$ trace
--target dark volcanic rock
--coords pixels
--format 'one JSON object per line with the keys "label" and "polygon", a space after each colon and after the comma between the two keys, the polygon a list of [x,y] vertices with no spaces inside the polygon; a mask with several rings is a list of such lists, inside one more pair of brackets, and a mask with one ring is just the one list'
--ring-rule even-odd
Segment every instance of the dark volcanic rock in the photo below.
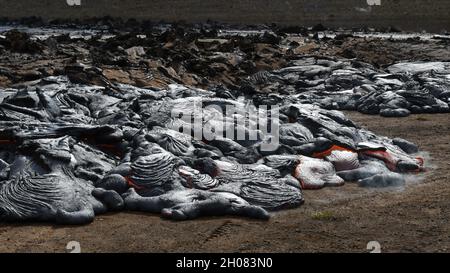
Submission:
{"label": "dark volcanic rock", "polygon": [[29,34],[15,30],[11,30],[4,34],[5,38],[2,43],[4,47],[14,52],[25,53],[36,54],[42,52],[42,45],[38,42],[31,40]]}

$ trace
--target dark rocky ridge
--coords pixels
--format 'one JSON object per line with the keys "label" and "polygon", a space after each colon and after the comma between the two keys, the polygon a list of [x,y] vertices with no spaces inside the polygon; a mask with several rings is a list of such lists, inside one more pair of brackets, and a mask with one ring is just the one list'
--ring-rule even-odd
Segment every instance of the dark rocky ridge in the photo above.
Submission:
{"label": "dark rocky ridge", "polygon": [[440,0],[431,2],[418,0],[382,0],[381,6],[369,6],[366,0],[318,0],[314,1],[304,0],[277,1],[265,0],[251,0],[247,1],[235,0],[226,1],[218,0],[154,0],[150,1],[142,0],[83,0],[81,6],[69,7],[65,0],[51,1],[34,1],[20,0],[16,1],[0,0],[0,17],[8,17],[12,19],[35,16],[47,19],[83,19],[108,16],[125,19],[176,22],[180,21],[191,22],[204,22],[211,20],[221,22],[245,24],[267,24],[276,23],[284,25],[295,25],[312,26],[320,23],[330,27],[388,27],[393,26],[404,30],[415,31],[420,31],[424,30],[438,32],[445,30],[450,30],[450,22],[448,18],[449,2],[445,0]]}

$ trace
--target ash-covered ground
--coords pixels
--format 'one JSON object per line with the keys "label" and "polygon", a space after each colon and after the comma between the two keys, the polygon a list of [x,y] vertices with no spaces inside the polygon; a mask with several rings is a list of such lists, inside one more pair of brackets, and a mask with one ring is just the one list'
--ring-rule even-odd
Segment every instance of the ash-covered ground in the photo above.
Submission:
{"label": "ash-covered ground", "polygon": [[[448,251],[447,199],[448,139],[448,117],[450,98],[449,36],[444,35],[363,31],[328,30],[319,25],[313,28],[237,27],[218,25],[113,25],[102,23],[93,27],[66,25],[31,27],[5,25],[0,30],[0,61],[2,172],[2,217],[8,221],[33,220],[77,224],[95,221],[83,227],[59,227],[42,224],[1,224],[2,251],[65,251],[65,243],[74,240],[80,242],[84,251],[246,251],[359,251],[366,251],[368,241],[378,241],[384,251]],[[169,133],[166,124],[178,123],[163,117],[169,108],[187,110],[200,96],[207,105],[246,107],[250,105],[281,105],[281,142],[275,152],[262,151],[263,137],[251,143],[220,139],[197,141]],[[206,218],[180,223],[163,220],[147,212],[162,212],[164,217],[181,220],[207,215],[233,214],[264,219],[269,215],[271,219],[263,222],[230,217]],[[124,208],[128,210],[143,210],[147,213],[110,213]],[[208,111],[208,125],[217,121],[217,113]],[[32,190],[31,205],[22,198]],[[190,197],[176,195],[189,189]],[[347,118],[334,110],[346,110]],[[132,188],[145,199],[128,190],[123,187]],[[66,196],[76,201],[61,201]],[[235,200],[226,205],[223,200]]]}

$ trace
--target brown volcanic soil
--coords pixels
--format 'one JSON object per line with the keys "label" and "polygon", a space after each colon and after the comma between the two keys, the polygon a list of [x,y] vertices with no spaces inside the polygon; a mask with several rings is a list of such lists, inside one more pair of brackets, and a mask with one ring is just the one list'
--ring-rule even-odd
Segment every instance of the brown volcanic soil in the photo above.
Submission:
{"label": "brown volcanic soil", "polygon": [[68,241],[80,241],[82,252],[368,252],[366,246],[369,241],[378,241],[381,245],[381,250],[385,252],[448,252],[450,248],[450,171],[450,114],[416,115],[400,119],[388,119],[356,113],[348,113],[350,117],[361,125],[379,134],[402,137],[414,141],[433,158],[434,169],[426,174],[420,182],[409,182],[404,190],[372,190],[362,189],[353,184],[348,184],[342,187],[306,192],[306,203],[297,209],[275,213],[270,221],[263,222],[231,217],[207,218],[184,222],[175,222],[163,220],[157,215],[134,213],[122,213],[103,215],[96,218],[94,223],[85,226],[67,227],[39,224],[0,224],[0,252],[64,252]]}

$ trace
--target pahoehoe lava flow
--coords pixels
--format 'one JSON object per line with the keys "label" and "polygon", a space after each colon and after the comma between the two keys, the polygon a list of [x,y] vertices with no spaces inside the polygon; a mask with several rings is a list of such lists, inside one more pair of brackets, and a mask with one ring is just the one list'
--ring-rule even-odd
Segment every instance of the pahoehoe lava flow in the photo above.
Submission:
{"label": "pahoehoe lava flow", "polygon": [[[6,28],[0,36],[0,221],[42,221],[66,224],[84,224],[92,222],[97,215],[111,211],[138,211],[158,214],[171,220],[187,220],[205,216],[234,215],[264,220],[270,218],[272,211],[300,207],[305,201],[304,191],[341,186],[348,182],[366,188],[403,187],[411,175],[417,175],[427,169],[419,147],[405,139],[380,136],[355,124],[340,110],[348,110],[387,117],[405,117],[411,114],[450,112],[450,63],[448,57],[434,58],[430,52],[448,52],[448,38],[406,50],[400,49],[405,42],[395,41],[394,47],[385,40],[336,32],[334,38],[320,37],[308,30],[290,36],[287,29],[265,29],[242,33],[208,25],[190,26],[157,24],[149,26],[88,30],[82,27],[78,33],[56,28],[40,28],[37,35]],[[375,45],[391,50],[397,48],[402,52],[372,53]]]}
{"label": "pahoehoe lava flow", "polygon": [[[376,135],[357,126],[340,111],[325,109],[313,103],[306,103],[296,95],[254,95],[240,99],[226,97],[223,89],[209,91],[175,84],[166,89],[148,89],[122,84],[112,84],[106,87],[72,82],[65,76],[53,76],[29,83],[26,87],[3,89],[0,110],[0,219],[4,221],[47,221],[68,224],[82,224],[91,222],[96,215],[109,211],[132,210],[156,213],[173,220],[185,220],[207,215],[235,215],[268,220],[271,211],[300,206],[304,202],[303,191],[330,186],[339,186],[347,182],[355,182],[364,187],[398,186],[405,183],[403,173],[421,172],[424,161],[417,155],[418,149],[414,144],[402,139],[392,139]],[[258,137],[251,141],[216,136],[212,139],[199,139],[191,132],[175,130],[186,122],[172,112],[194,113],[193,105],[200,105],[200,122],[203,127],[216,126],[229,118],[221,110],[230,105],[243,112],[251,105],[260,105],[275,98],[277,102],[270,105],[279,112],[279,140],[271,150],[262,149],[272,138],[257,127],[250,126],[244,129]],[[237,110],[232,120],[246,119]]]}

